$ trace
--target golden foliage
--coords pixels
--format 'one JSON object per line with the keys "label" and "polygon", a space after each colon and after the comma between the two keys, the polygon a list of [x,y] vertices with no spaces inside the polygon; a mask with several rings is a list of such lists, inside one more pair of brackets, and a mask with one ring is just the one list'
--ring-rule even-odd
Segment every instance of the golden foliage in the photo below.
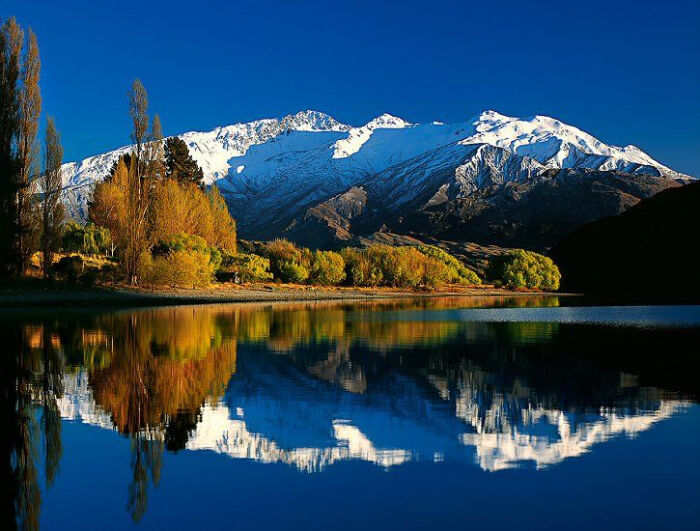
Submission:
{"label": "golden foliage", "polygon": [[184,287],[191,288],[208,286],[213,279],[214,267],[208,254],[198,252],[191,250],[175,250],[166,255],[153,258],[150,268],[144,276],[150,284],[174,287]]}
{"label": "golden foliage", "polygon": [[167,179],[156,184],[153,195],[152,218],[153,228],[152,233],[154,241],[166,239],[174,234],[185,233],[202,237],[209,245],[236,253],[236,226],[218,189],[214,188],[205,193],[193,183],[181,183],[173,179]]}

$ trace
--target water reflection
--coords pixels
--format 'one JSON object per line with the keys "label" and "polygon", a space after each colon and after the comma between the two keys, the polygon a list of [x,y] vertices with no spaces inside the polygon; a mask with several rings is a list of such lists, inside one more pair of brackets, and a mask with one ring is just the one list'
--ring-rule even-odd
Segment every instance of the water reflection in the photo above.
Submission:
{"label": "water reflection", "polygon": [[3,472],[3,527],[37,528],[42,488],[50,488],[59,471],[62,450],[61,419],[117,431],[131,441],[130,482],[124,493],[133,520],[138,522],[147,510],[149,490],[164,478],[163,452],[206,450],[263,463],[285,463],[303,472],[319,472],[341,460],[362,460],[387,468],[411,461],[469,461],[490,472],[522,466],[544,468],[587,453],[614,436],[635,436],[688,407],[699,395],[693,378],[694,350],[700,335],[697,327],[608,327],[598,324],[566,324],[550,318],[546,323],[455,319],[453,310],[482,306],[558,307],[558,298],[464,299],[451,298],[377,303],[182,307],[93,314],[30,314],[3,317],[0,333],[7,347],[0,373]]}

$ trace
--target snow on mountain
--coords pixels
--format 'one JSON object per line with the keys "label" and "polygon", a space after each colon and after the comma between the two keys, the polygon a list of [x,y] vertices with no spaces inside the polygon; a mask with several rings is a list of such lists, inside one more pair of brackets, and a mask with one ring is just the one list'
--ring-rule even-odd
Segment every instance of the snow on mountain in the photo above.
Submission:
{"label": "snow on mountain", "polygon": [[343,158],[348,157],[359,151],[363,144],[367,142],[375,129],[399,129],[409,127],[413,125],[401,119],[385,113],[369,122],[364,126],[350,129],[346,138],[336,141],[334,145],[334,149],[333,158]]}
{"label": "snow on mountain", "polygon": [[333,118],[323,113],[315,111],[303,111],[294,115],[290,115],[280,119],[265,119],[247,123],[241,123],[218,128],[209,132],[188,132],[180,136],[187,144],[193,157],[203,169],[206,182],[210,184],[218,179],[226,176],[232,166],[229,162],[231,158],[245,155],[251,146],[265,143],[284,133],[299,131],[315,133],[320,132],[344,132],[350,130],[349,126],[339,123]]}
{"label": "snow on mountain", "polygon": [[[266,119],[220,127],[208,132],[191,131],[178,135],[188,145],[191,155],[203,169],[206,183],[210,184],[226,176],[232,168],[229,162],[233,157],[244,155],[251,146],[268,142],[279,135],[293,131],[318,132],[331,131],[339,132],[348,131],[350,127],[321,112],[308,110],[289,115],[281,119]],[[125,146],[107,153],[87,158],[82,161],[65,163],[62,167],[64,194],[64,200],[72,217],[83,219],[87,218],[87,203],[92,185],[105,177],[119,157],[131,150],[133,146]]]}
{"label": "snow on mountain", "polygon": [[[431,398],[411,388],[416,394],[407,410],[396,410],[396,404],[379,399],[371,401],[351,393],[323,393],[308,402],[291,402],[275,394],[275,386],[250,387],[248,393],[236,394],[236,385],[223,402],[203,405],[196,429],[189,435],[185,448],[189,451],[211,451],[237,459],[251,460],[260,463],[284,463],[306,473],[319,472],[336,463],[348,460],[361,460],[386,468],[416,460],[467,459],[472,455],[475,463],[484,470],[497,471],[516,468],[528,461],[543,469],[591,452],[594,447],[619,436],[634,437],[687,408],[688,401],[662,400],[644,407],[602,407],[594,414],[561,410],[536,403],[521,406],[516,397],[500,395],[490,396],[485,400],[478,390],[468,385],[459,387],[451,409],[442,407]],[[64,396],[57,400],[61,418],[115,431],[111,417],[97,405],[88,383],[87,372],[64,375]],[[299,431],[313,435],[309,439],[297,437]],[[262,373],[276,383],[278,375]],[[449,392],[440,398],[449,403]],[[155,429],[148,436],[160,436]],[[424,417],[428,410],[434,417]],[[289,439],[289,431],[297,436]]]}
{"label": "snow on mountain", "polygon": [[605,144],[591,135],[575,127],[565,124],[558,120],[544,116],[536,116],[522,119],[505,116],[493,111],[485,111],[471,122],[476,132],[463,140],[463,144],[487,144],[507,149],[515,153],[532,158],[550,168],[575,168],[580,167],[605,170],[618,170],[632,173],[672,175],[677,173],[656,161],[635,146],[619,147]]}
{"label": "snow on mountain", "polygon": [[[487,111],[469,121],[453,124],[440,123],[414,124],[386,113],[359,127],[352,127],[338,122],[328,115],[314,111],[304,111],[278,119],[266,119],[220,127],[210,132],[189,132],[179,135],[187,144],[193,157],[203,167],[206,184],[216,183],[227,198],[243,228],[253,219],[259,224],[281,222],[281,216],[332,196],[390,169],[427,154],[418,170],[425,176],[432,172],[431,159],[438,160],[442,168],[446,167],[444,158],[427,155],[432,151],[445,147],[443,154],[466,151],[449,146],[465,146],[469,152],[474,144],[486,144],[531,159],[529,175],[551,168],[587,168],[684,178],[634,146],[618,147],[609,145],[574,127],[544,116],[520,119]],[[63,168],[65,198],[70,214],[84,220],[91,186],[106,175],[116,159],[130,149],[126,146],[105,154],[66,164]],[[475,188],[493,180],[472,177],[494,173],[485,166],[468,172]],[[458,182],[468,161],[461,161],[453,171]],[[502,175],[500,180],[507,181],[510,177]]]}

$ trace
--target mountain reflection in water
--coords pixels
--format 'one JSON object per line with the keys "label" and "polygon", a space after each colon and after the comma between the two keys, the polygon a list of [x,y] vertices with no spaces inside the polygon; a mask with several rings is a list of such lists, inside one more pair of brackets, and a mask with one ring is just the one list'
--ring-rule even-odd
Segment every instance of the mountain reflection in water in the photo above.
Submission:
{"label": "mountain reflection in water", "polygon": [[[489,472],[525,466],[541,469],[584,454],[615,436],[633,437],[690,406],[697,398],[694,351],[700,337],[700,327],[653,327],[653,318],[642,326],[611,326],[556,321],[558,298],[521,298],[509,299],[435,299],[383,302],[200,306],[94,313],[74,312],[3,315],[0,331],[6,350],[1,362],[2,422],[3,490],[0,495],[8,529],[20,522],[27,528],[38,528],[41,499],[40,476],[48,489],[60,471],[63,420],[114,430],[131,441],[130,482],[124,493],[133,519],[138,522],[147,511],[149,488],[163,480],[163,452],[206,450],[263,463],[284,463],[304,472],[320,472],[341,460],[364,460],[388,469],[410,461],[467,461]],[[454,311],[472,306],[550,307],[547,322],[455,318]]]}

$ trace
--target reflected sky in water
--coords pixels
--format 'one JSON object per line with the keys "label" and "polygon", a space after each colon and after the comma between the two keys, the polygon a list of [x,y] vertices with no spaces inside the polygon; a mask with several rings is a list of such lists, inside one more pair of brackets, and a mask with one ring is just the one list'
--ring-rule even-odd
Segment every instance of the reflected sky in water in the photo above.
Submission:
{"label": "reflected sky in water", "polygon": [[[454,298],[372,302],[203,306],[96,312],[32,311],[2,315],[1,335],[8,348],[2,362],[2,427],[4,528],[122,528],[129,525],[227,528],[233,526],[260,529],[276,526],[306,529],[372,527],[408,529],[439,523],[448,528],[482,525],[513,527],[507,511],[516,510],[524,528],[609,526],[693,528],[700,515],[693,495],[700,486],[700,457],[692,449],[700,432],[697,380],[700,306],[577,306],[575,299],[520,297],[516,298]],[[570,519],[582,509],[587,516]]]}

